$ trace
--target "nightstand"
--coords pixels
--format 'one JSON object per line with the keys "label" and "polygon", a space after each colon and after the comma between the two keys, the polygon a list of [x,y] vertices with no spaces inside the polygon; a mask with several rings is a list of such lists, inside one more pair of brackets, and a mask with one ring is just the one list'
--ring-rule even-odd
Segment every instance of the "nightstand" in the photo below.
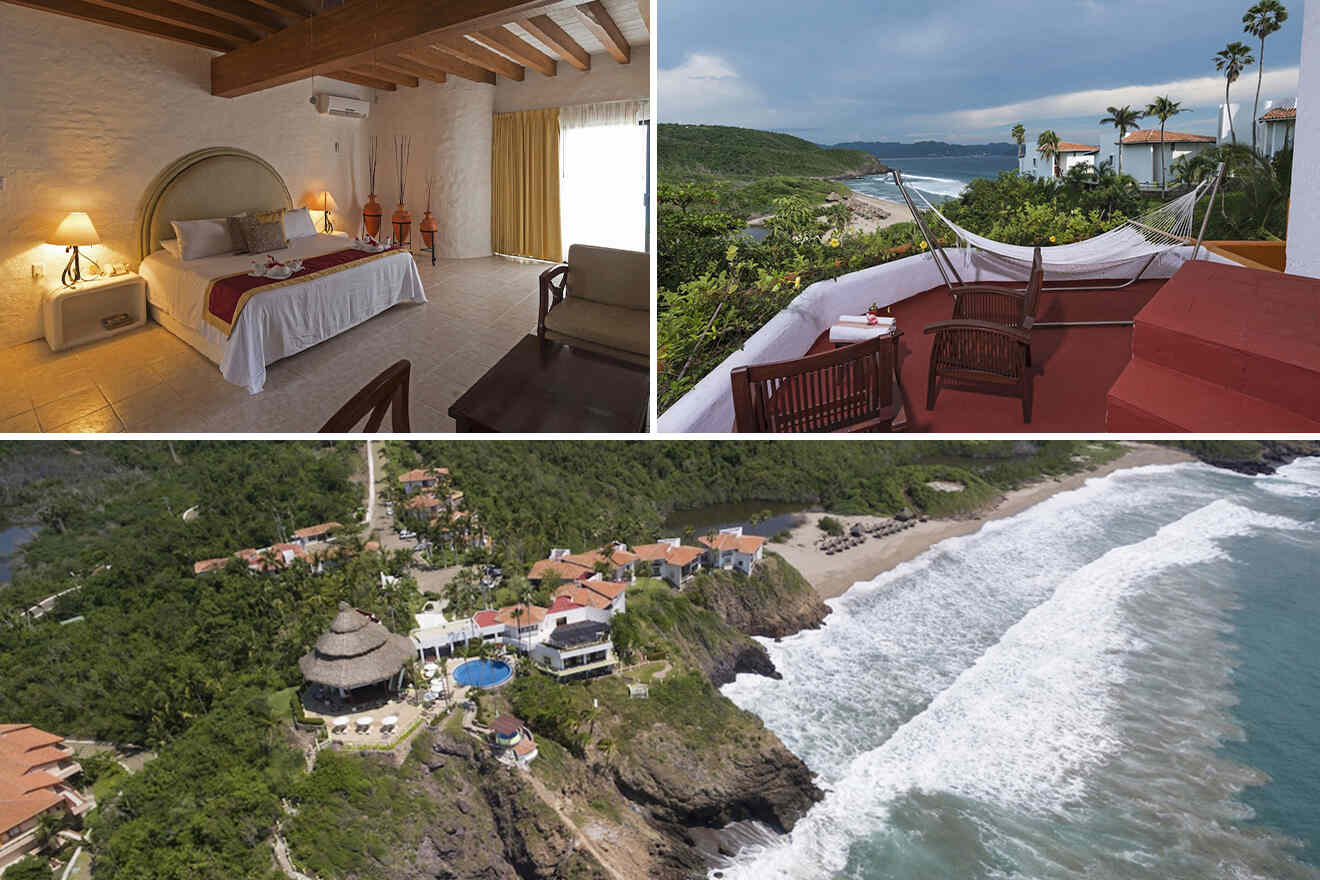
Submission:
{"label": "nightstand", "polygon": [[[147,314],[145,280],[135,272],[122,275],[81,282],[72,287],[61,287],[46,292],[43,297],[42,312],[45,337],[53,352],[105,338],[142,326],[146,322]],[[113,329],[106,329],[102,324],[102,319],[119,314],[128,314],[131,320]]]}

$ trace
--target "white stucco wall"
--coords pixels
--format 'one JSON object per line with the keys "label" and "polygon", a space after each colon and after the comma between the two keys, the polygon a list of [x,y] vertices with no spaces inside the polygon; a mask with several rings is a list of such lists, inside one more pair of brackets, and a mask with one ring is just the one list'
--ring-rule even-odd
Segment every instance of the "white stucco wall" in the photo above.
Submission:
{"label": "white stucco wall", "polygon": [[610,101],[647,98],[649,94],[649,45],[632,46],[629,64],[620,64],[607,54],[592,55],[590,71],[583,72],[562,61],[558,64],[556,77],[547,77],[527,68],[524,81],[518,82],[500,77],[495,89],[495,112],[507,112]]}
{"label": "white stucco wall", "polygon": [[[422,81],[418,88],[400,88],[395,92],[380,92],[367,123],[368,134],[379,137],[380,155],[377,171],[378,199],[383,206],[385,232],[398,200],[396,161],[393,153],[394,135],[411,135],[413,144],[406,191],[406,206],[413,216],[415,237],[425,209],[427,174],[433,174],[436,180],[432,196],[432,213],[438,223],[436,254],[443,258],[465,258],[491,255],[490,216],[492,118],[497,87],[452,76],[443,84]],[[358,202],[366,202],[366,177],[359,185]]]}
{"label": "white stucco wall", "polygon": [[[42,243],[66,214],[77,209],[89,213],[103,243],[85,251],[97,260],[136,263],[136,213],[146,187],[166,165],[188,152],[211,146],[237,146],[262,156],[281,172],[297,205],[305,193],[327,186],[340,205],[341,220],[360,215],[353,177],[361,174],[363,122],[319,115],[307,101],[318,90],[367,98],[371,90],[319,77],[232,100],[209,95],[211,51],[6,4],[0,4],[0,176],[5,177],[0,197],[0,348],[41,337],[40,292],[57,283],[67,257],[63,249]],[[29,270],[33,262],[45,265],[46,279],[33,281]]]}
{"label": "white stucco wall", "polygon": [[1294,141],[1294,158],[1292,172],[1292,192],[1287,239],[1287,273],[1320,278],[1320,1],[1311,0],[1304,6],[1304,12],[1297,106],[1298,110]]}

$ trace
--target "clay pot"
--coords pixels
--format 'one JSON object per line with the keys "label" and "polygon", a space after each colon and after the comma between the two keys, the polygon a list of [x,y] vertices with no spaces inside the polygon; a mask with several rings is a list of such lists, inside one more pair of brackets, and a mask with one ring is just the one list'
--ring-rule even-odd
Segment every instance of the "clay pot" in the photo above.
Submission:
{"label": "clay pot", "polygon": [[378,237],[381,225],[383,214],[382,206],[376,201],[376,195],[372,193],[362,211],[363,227],[365,233],[374,237]]}
{"label": "clay pot", "polygon": [[398,203],[391,219],[392,225],[392,234],[396,243],[403,244],[409,243],[411,239],[411,232],[412,216],[403,203]]}
{"label": "clay pot", "polygon": [[431,212],[427,209],[422,220],[419,224],[419,228],[425,247],[433,250],[435,246],[435,235],[438,228],[438,223],[432,216]]}

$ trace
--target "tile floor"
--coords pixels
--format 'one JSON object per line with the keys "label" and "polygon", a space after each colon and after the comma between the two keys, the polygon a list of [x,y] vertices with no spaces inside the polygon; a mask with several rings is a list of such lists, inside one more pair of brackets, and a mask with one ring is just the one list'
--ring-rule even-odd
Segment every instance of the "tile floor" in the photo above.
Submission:
{"label": "tile floor", "polygon": [[546,265],[490,256],[464,260],[417,260],[429,302],[424,305],[402,304],[315,347],[269,366],[266,387],[256,396],[222,379],[216,366],[154,322],[102,342],[54,353],[42,339],[0,351],[0,432],[314,432],[367,381],[400,357],[411,360],[410,413],[414,431],[447,432],[455,430],[447,408],[527,332],[534,332],[537,312],[537,277]]}

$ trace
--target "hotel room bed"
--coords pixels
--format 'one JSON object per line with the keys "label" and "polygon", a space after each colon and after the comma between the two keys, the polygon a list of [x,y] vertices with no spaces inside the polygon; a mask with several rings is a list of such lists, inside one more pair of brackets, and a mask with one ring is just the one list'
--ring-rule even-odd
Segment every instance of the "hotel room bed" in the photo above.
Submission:
{"label": "hotel room bed", "polygon": [[[245,306],[228,337],[205,319],[205,298],[211,280],[251,269],[253,254],[229,254],[184,261],[160,249],[142,260],[139,271],[145,280],[153,318],[218,365],[224,378],[257,394],[264,387],[267,364],[305,350],[402,302],[425,303],[426,299],[418,270],[410,253],[402,251],[328,275],[286,285],[257,295]],[[321,234],[291,242],[290,248],[271,252],[277,260],[303,259],[345,249],[352,242],[342,237]]]}
{"label": "hotel room bed", "polygon": [[426,303],[421,277],[410,253],[403,250],[324,274],[316,273],[252,295],[237,315],[229,336],[207,320],[206,294],[213,279],[246,272],[269,252],[278,260],[306,259],[353,247],[352,239],[322,234],[292,240],[287,248],[255,254],[225,254],[184,261],[160,247],[161,239],[174,238],[171,221],[226,217],[242,213],[293,207],[287,187],[276,169],[253,153],[229,147],[214,147],[188,154],[165,169],[148,188],[139,211],[139,271],[145,280],[153,319],[216,364],[224,378],[256,394],[264,388],[267,364],[310,348],[402,302]]}

